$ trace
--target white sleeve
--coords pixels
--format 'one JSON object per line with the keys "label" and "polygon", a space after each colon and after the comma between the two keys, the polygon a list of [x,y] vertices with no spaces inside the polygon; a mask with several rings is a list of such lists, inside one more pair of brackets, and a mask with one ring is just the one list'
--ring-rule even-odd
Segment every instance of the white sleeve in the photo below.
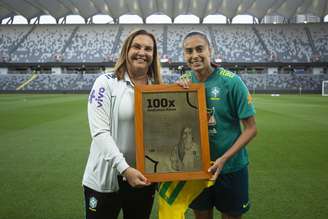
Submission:
{"label": "white sleeve", "polygon": [[107,80],[110,80],[103,76],[99,76],[95,82],[89,96],[88,103],[88,117],[91,135],[92,137],[92,143],[91,150],[95,149],[94,150],[102,154],[105,160],[110,164],[112,164],[111,168],[115,168],[120,174],[129,167],[123,155],[119,150],[114,139],[113,138],[111,133],[112,111],[113,104],[111,104],[112,99],[111,94]]}

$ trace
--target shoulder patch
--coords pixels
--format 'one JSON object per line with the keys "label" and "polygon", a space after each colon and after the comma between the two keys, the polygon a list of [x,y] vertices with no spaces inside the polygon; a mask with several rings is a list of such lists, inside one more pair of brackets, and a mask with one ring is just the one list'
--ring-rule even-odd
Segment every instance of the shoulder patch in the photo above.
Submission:
{"label": "shoulder patch", "polygon": [[218,73],[222,76],[231,78],[235,77],[235,74],[227,70],[223,69]]}
{"label": "shoulder patch", "polygon": [[248,94],[248,98],[247,96],[248,102],[249,105],[252,103],[253,99],[251,94],[249,92]]}
{"label": "shoulder patch", "polygon": [[115,79],[116,77],[117,76],[113,73],[106,73],[105,76],[107,79]]}

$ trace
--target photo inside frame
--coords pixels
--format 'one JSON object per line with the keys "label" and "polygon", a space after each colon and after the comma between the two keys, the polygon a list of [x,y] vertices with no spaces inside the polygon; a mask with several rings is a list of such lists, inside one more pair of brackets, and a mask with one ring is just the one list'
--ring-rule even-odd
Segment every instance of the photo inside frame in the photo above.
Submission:
{"label": "photo inside frame", "polygon": [[189,92],[176,92],[144,93],[142,98],[143,110],[144,147],[145,159],[145,173],[151,173],[189,172],[202,170],[200,134],[199,126],[197,94],[194,90]]}

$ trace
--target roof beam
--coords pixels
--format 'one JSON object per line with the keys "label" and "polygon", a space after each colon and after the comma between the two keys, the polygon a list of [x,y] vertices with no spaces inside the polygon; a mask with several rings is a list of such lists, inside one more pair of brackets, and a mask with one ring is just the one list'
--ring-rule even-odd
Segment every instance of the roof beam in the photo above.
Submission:
{"label": "roof beam", "polygon": [[328,1],[325,1],[325,4],[324,9],[325,9],[322,16],[322,20],[324,20],[324,18],[328,13]]}
{"label": "roof beam", "polygon": [[107,2],[104,1],[106,0],[90,0],[94,5],[98,12],[98,14],[108,14],[108,7]]}
{"label": "roof beam", "polygon": [[22,15],[22,12],[8,3],[4,1],[3,1],[1,2],[0,3],[0,4],[6,8],[10,11],[14,12],[15,15]]}
{"label": "roof beam", "polygon": [[40,4],[36,4],[34,0],[34,2],[32,2],[29,0],[22,0],[24,1],[28,4],[37,9],[40,11],[39,15],[42,15],[42,13],[47,14],[49,14],[49,12],[42,7],[40,7]]}
{"label": "roof beam", "polygon": [[[237,8],[237,9],[236,13],[238,14],[242,14],[249,13],[248,11],[252,6],[254,4],[255,0],[245,0],[247,1],[242,1]],[[254,16],[253,13],[252,15]]]}
{"label": "roof beam", "polygon": [[295,15],[297,9],[296,5],[300,5],[301,2],[303,2],[303,0],[285,0],[281,6],[277,9],[277,12],[283,16],[288,19]]}
{"label": "roof beam", "polygon": [[113,18],[118,20],[120,16],[128,12],[127,7],[125,1],[126,0],[105,0],[107,1],[109,5],[109,9],[111,10],[111,15]]}
{"label": "roof beam", "polygon": [[96,14],[97,12],[97,11],[93,4],[88,0],[69,0],[72,4],[79,12],[78,14],[84,18],[85,19],[86,19]]}
{"label": "roof beam", "polygon": [[200,18],[201,22],[199,23],[203,23],[203,21],[205,17],[206,12],[208,7],[209,0],[206,0],[206,4],[205,2],[204,7],[201,14],[202,14]]}
{"label": "roof beam", "polygon": [[265,12],[264,16],[266,15],[270,15],[274,13],[274,11],[276,15],[278,13],[276,12],[278,8],[280,8],[282,4],[283,4],[285,0],[278,0],[276,1],[272,1],[272,4],[268,7],[267,8]]}
{"label": "roof beam", "polygon": [[[76,14],[76,13],[72,4],[70,4],[72,3],[66,0],[56,0],[59,2],[72,14]],[[67,12],[66,17],[68,14]]]}
{"label": "roof beam", "polygon": [[85,18],[91,17],[96,14],[107,14],[113,17],[114,19],[129,12],[139,15],[144,19],[151,14],[158,12],[163,12],[171,18],[172,20],[179,15],[191,13],[197,16],[201,19],[210,14],[219,13],[227,16],[231,18],[239,14],[245,14],[247,13],[260,18],[269,15],[280,15],[288,18],[300,14],[312,14],[323,18],[328,12],[328,0],[89,0],[0,0],[0,19],[13,15],[22,15],[28,20],[35,17],[46,14],[51,15],[57,20],[62,17],[72,14],[78,14]]}
{"label": "roof beam", "polygon": [[302,5],[300,5],[297,9],[296,13],[303,14],[309,13],[309,9],[311,9],[312,1],[313,0],[307,0],[303,1]]}
{"label": "roof beam", "polygon": [[266,1],[254,1],[250,8],[249,8],[248,12],[254,16],[259,18],[263,18],[267,13],[267,9],[272,7],[272,6],[275,2],[275,0],[270,0]]}
{"label": "roof beam", "polygon": [[[10,17],[15,15],[16,13],[7,8],[0,2],[0,17],[1,21],[2,19]],[[0,23],[1,25],[2,20]]]}
{"label": "roof beam", "polygon": [[146,19],[145,14],[143,10],[142,5],[140,2],[140,0],[137,0],[139,7],[138,5],[141,15],[142,15],[141,18],[142,18],[144,23],[146,23]]}
{"label": "roof beam", "polygon": [[115,19],[117,19],[117,17],[114,17],[114,15],[109,3],[107,0],[104,0],[105,3],[107,8],[106,7],[107,13],[108,15],[112,17],[115,22]]}

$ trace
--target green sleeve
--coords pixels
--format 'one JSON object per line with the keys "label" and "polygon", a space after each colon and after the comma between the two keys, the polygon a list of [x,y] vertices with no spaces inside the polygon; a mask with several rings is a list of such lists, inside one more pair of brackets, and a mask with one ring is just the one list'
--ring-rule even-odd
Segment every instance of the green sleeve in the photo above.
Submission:
{"label": "green sleeve", "polygon": [[235,76],[234,81],[232,88],[232,94],[233,102],[235,109],[234,109],[239,119],[244,119],[249,117],[255,115],[255,110],[253,101],[248,89],[244,83],[240,78],[239,76]]}

